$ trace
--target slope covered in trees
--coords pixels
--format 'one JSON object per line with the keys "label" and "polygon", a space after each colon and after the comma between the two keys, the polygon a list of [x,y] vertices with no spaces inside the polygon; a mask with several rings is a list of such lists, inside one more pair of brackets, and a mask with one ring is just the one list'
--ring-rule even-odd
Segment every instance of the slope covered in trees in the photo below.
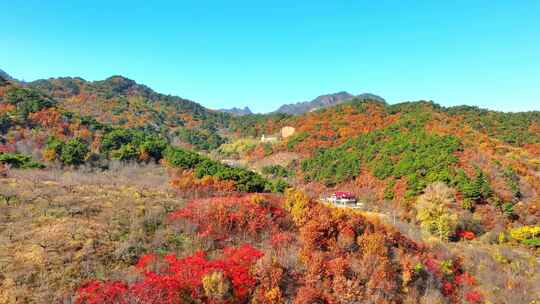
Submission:
{"label": "slope covered in trees", "polygon": [[445,109],[445,112],[452,116],[455,116],[461,119],[476,130],[498,139],[506,143],[517,146],[521,146],[529,144],[540,144],[540,112],[536,111],[515,113],[507,113],[487,110],[476,107],[468,106],[459,106]]}
{"label": "slope covered in trees", "polygon": [[[408,102],[392,105],[376,101],[353,100],[333,107],[294,117],[258,117],[253,122],[256,127],[249,129],[269,134],[278,133],[283,126],[293,126],[296,134],[271,145],[261,143],[244,152],[244,157],[255,163],[260,159],[286,153],[297,153],[299,161],[273,164],[284,166],[292,173],[288,178],[293,184],[300,185],[314,195],[325,195],[332,191],[346,189],[356,193],[365,204],[365,208],[399,214],[402,218],[419,223],[444,220],[445,239],[460,239],[465,230],[477,236],[487,235],[504,227],[537,224],[540,217],[540,184],[539,173],[540,155],[536,137],[540,135],[536,127],[538,116],[536,112],[524,113],[504,113],[465,107],[445,108],[431,102]],[[417,200],[429,190],[429,185],[444,184],[452,194],[443,207],[453,213],[452,219],[445,217],[449,214],[437,212],[437,204],[433,205],[433,214],[426,218],[419,214],[420,209],[415,208]],[[427,228],[435,234],[440,236],[437,231]]]}
{"label": "slope covered in trees", "polygon": [[[254,172],[240,168],[234,168],[193,152],[173,147],[168,138],[157,130],[145,128],[120,126],[98,121],[91,116],[85,116],[63,109],[60,103],[41,91],[28,87],[23,87],[4,80],[0,88],[0,118],[3,123],[0,151],[0,163],[16,167],[42,167],[43,165],[35,161],[28,155],[16,154],[23,150],[46,162],[59,164],[63,166],[79,166],[84,165],[97,168],[106,169],[111,161],[148,163],[161,161],[167,155],[166,161],[169,165],[194,172],[196,178],[212,177],[218,181],[231,181],[233,190],[249,192],[282,191],[286,185],[283,181],[277,180],[270,182]],[[131,83],[137,87],[123,90],[132,90],[146,89]],[[121,91],[121,89],[110,89],[114,91]],[[21,149],[23,142],[25,147]]]}
{"label": "slope covered in trees", "polygon": [[[283,114],[233,116],[215,112],[181,98],[162,95],[118,75],[103,81],[88,82],[78,78],[47,79],[26,85],[0,77],[0,303],[300,303],[534,303],[540,293],[538,253],[540,246],[540,157],[538,113],[502,113],[467,107],[446,108],[424,101],[389,105],[380,100],[353,100],[298,116]],[[352,191],[363,205],[359,209],[337,208],[318,201],[333,191]],[[295,131],[291,136],[262,142],[260,135],[277,135],[286,125]]]}
{"label": "slope covered in trees", "polygon": [[[159,124],[181,125],[202,123],[202,121],[220,126],[226,121],[226,114],[208,110],[199,104],[189,100],[174,96],[160,94],[155,92],[146,86],[138,84],[133,80],[120,76],[113,76],[101,81],[88,82],[80,78],[53,78],[46,80],[40,80],[29,83],[30,87],[38,89],[52,96],[61,100],[66,108],[73,111],[77,111],[81,114],[93,114],[97,119],[102,118],[108,122],[120,123],[119,119],[127,120],[126,124],[136,125],[143,124],[145,117],[151,123]],[[120,114],[127,112],[124,118]],[[108,117],[102,115],[113,115]]]}
{"label": "slope covered in trees", "polygon": [[27,86],[42,91],[58,100],[62,108],[81,116],[91,116],[101,123],[105,123],[124,128],[141,128],[147,130],[151,130],[177,138],[186,144],[204,150],[212,149],[225,141],[219,134],[217,130],[225,130],[228,126],[232,116],[228,114],[207,109],[195,102],[175,96],[160,94],[147,87],[127,78],[120,76],[113,76],[104,80],[90,82],[80,78],[53,78],[29,82]]}

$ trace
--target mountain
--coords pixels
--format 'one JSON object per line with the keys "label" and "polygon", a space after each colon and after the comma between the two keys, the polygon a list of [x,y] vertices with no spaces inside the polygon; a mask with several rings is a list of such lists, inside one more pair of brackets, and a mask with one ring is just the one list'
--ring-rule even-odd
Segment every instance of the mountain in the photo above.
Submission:
{"label": "mountain", "polygon": [[93,116],[97,121],[125,127],[144,127],[149,126],[155,129],[169,129],[179,127],[196,128],[201,126],[212,129],[219,129],[225,126],[230,115],[210,110],[193,101],[176,96],[161,94],[154,91],[150,88],[126,77],[120,76],[113,76],[104,80],[96,81],[87,81],[78,77],[67,77],[43,79],[27,83],[27,87],[34,88],[51,96],[59,101],[62,107],[77,114],[85,116]]}
{"label": "mountain", "polygon": [[247,106],[242,109],[240,108],[234,107],[230,109],[221,109],[217,110],[217,111],[231,114],[235,116],[240,116],[252,114],[254,113]]}
{"label": "mountain", "polygon": [[355,97],[362,99],[371,99],[384,102],[384,99],[378,96],[371,94],[366,93],[356,96],[344,91],[337,93],[322,95],[310,101],[301,102],[292,104],[285,104],[275,111],[277,113],[282,113],[294,115],[297,115],[312,111],[323,108],[334,106],[348,100],[350,100]]}
{"label": "mountain", "polygon": [[414,202],[425,190],[428,185],[435,183],[445,183],[457,194],[451,210],[463,213],[463,218],[473,215],[479,218],[478,226],[471,230],[478,234],[490,230],[494,221],[502,225],[533,225],[540,217],[540,189],[540,112],[505,113],[466,106],[444,107],[430,101],[405,102],[391,105],[379,101],[356,98],[335,106],[294,116],[278,116],[250,117],[251,121],[243,125],[246,131],[236,130],[238,134],[249,136],[260,136],[264,134],[278,134],[283,127],[293,127],[296,133],[269,149],[259,142],[259,147],[252,148],[242,157],[254,163],[268,164],[268,160],[277,159],[273,164],[281,165],[297,176],[296,183],[303,184],[315,194],[339,190],[353,191],[357,194],[378,197],[374,201],[392,200],[399,203]]}
{"label": "mountain", "polygon": [[0,70],[0,77],[6,80],[16,80],[8,74],[8,73],[1,69]]}
{"label": "mountain", "polygon": [[[25,84],[0,78],[0,216],[0,226],[9,227],[9,235],[0,247],[0,287],[0,303],[32,303],[53,302],[100,303],[108,299],[146,303],[174,302],[213,303],[332,303],[533,303],[540,291],[538,265],[540,202],[540,112],[506,113],[465,106],[446,108],[429,101],[407,102],[389,105],[377,96],[365,94],[341,102],[322,97],[319,105],[298,116],[281,113],[236,116],[211,110],[183,98],[161,94],[120,75],[100,81],[87,81],[81,78],[55,78]],[[361,206],[328,206],[315,199],[344,191],[355,193]],[[265,142],[258,139],[261,134],[278,134],[286,126],[295,133],[276,142]],[[182,148],[187,144],[205,151],[203,155]],[[246,194],[250,192],[282,192],[286,194]],[[507,282],[520,282],[510,293]],[[22,275],[32,276],[33,280],[20,280]],[[243,165],[234,168],[221,162]],[[490,279],[497,272],[498,280]]]}
{"label": "mountain", "polygon": [[292,104],[287,104],[283,105],[274,112],[296,115],[302,114],[318,108],[327,107],[335,105],[342,101],[350,99],[355,96],[347,92],[337,92],[339,93],[328,94],[319,96],[313,100],[309,101],[300,102]]}

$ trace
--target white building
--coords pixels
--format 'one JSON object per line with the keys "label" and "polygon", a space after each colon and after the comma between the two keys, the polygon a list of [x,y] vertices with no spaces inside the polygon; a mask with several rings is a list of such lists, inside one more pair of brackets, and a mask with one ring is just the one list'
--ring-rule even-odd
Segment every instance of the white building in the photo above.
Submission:
{"label": "white building", "polygon": [[278,140],[278,138],[274,136],[266,136],[263,134],[261,138],[261,142],[277,142]]}

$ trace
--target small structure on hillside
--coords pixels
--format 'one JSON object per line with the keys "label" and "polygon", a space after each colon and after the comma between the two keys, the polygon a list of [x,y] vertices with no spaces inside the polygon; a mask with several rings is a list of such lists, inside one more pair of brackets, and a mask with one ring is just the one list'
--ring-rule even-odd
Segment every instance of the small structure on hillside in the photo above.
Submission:
{"label": "small structure on hillside", "polygon": [[238,167],[238,165],[239,165],[237,160],[231,159],[225,159],[221,160],[222,163],[228,166],[233,167]]}
{"label": "small structure on hillside", "polygon": [[328,202],[333,204],[340,205],[357,205],[357,199],[355,195],[353,193],[349,192],[348,192],[339,191],[334,193],[330,196],[327,199]]}
{"label": "small structure on hillside", "polygon": [[279,139],[275,136],[265,136],[264,133],[261,137],[261,142],[268,142],[270,143],[279,141],[277,140]]}
{"label": "small structure on hillside", "polygon": [[295,134],[295,128],[290,126],[286,126],[281,129],[281,137],[284,139],[289,137]]}

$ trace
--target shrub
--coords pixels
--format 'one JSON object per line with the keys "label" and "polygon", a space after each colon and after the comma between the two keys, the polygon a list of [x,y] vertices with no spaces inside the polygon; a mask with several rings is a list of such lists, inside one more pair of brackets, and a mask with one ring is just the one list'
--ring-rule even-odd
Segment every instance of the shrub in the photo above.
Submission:
{"label": "shrub", "polygon": [[289,139],[287,142],[287,147],[289,151],[291,151],[295,149],[295,147],[309,136],[309,133],[307,132],[301,132],[289,138]]}
{"label": "shrub", "polygon": [[540,247],[540,226],[521,226],[523,227],[513,228],[509,232],[511,238],[528,246],[535,247]]}
{"label": "shrub", "polygon": [[209,299],[220,301],[223,301],[232,297],[232,287],[229,279],[221,271],[217,271],[208,274],[202,277],[202,283],[205,294]]}
{"label": "shrub", "polygon": [[100,149],[107,152],[112,150],[119,149],[123,145],[130,143],[133,139],[133,133],[126,129],[118,129],[110,132],[104,135],[101,141]]}
{"label": "shrub", "polygon": [[114,159],[126,161],[133,160],[145,161],[151,158],[158,162],[163,156],[163,154],[168,145],[167,141],[159,135],[139,130],[131,129],[117,129],[109,132],[104,135],[101,142],[100,149],[101,152]]}
{"label": "shrub", "polygon": [[87,304],[162,303],[207,303],[207,297],[213,298],[209,303],[214,303],[222,298],[226,299],[230,298],[230,303],[244,303],[255,287],[256,281],[251,272],[254,263],[264,255],[260,252],[247,244],[236,248],[232,247],[223,248],[223,252],[218,258],[208,259],[205,253],[201,251],[180,259],[171,254],[161,258],[153,254],[142,256],[135,267],[141,271],[142,279],[130,285],[119,281],[107,282],[93,281],[82,286],[76,291],[76,304]]}
{"label": "shrub", "polygon": [[64,146],[64,142],[59,139],[55,137],[49,137],[46,142],[45,148],[48,150],[53,151],[55,155],[55,159],[58,155],[58,157],[61,155],[63,146]]}
{"label": "shrub", "polygon": [[45,166],[40,163],[35,161],[29,156],[17,153],[6,153],[0,152],[0,164],[6,164],[12,167],[25,169],[28,168],[44,168]]}
{"label": "shrub", "polygon": [[465,294],[465,299],[468,303],[473,304],[478,304],[483,302],[483,298],[481,294],[477,291],[470,291]]}
{"label": "shrub", "polygon": [[215,132],[207,130],[200,130],[184,128],[178,131],[177,134],[181,140],[188,143],[192,145],[196,148],[201,150],[205,150],[209,151],[217,148],[226,142],[226,140]]}
{"label": "shrub", "polygon": [[169,165],[184,169],[193,170],[197,178],[201,178],[205,176],[212,176],[222,180],[233,181],[237,190],[243,192],[261,192],[275,190],[283,190],[283,183],[279,184],[273,185],[267,180],[258,174],[247,169],[232,167],[210,159],[193,152],[171,147],[165,151],[165,159]]}
{"label": "shrub", "polygon": [[280,165],[269,165],[271,166],[266,166],[262,168],[262,173],[266,175],[269,175],[273,177],[287,177],[289,176],[289,172],[287,169]]}
{"label": "shrub", "polygon": [[270,182],[265,189],[266,192],[283,193],[289,186],[289,184],[285,181],[281,179],[277,179],[277,180],[270,181]]}
{"label": "shrub", "polygon": [[208,236],[215,239],[228,238],[235,235],[245,234],[253,238],[257,239],[266,234],[279,230],[281,221],[286,215],[285,211],[267,200],[256,195],[249,195],[251,196],[217,198],[196,200],[189,203],[186,207],[175,212],[170,215],[170,219],[182,219],[187,220],[196,227],[200,236]]}
{"label": "shrub", "polygon": [[239,156],[242,154],[254,149],[257,145],[259,141],[249,138],[242,138],[229,143],[228,143],[221,145],[219,149],[220,153],[221,153],[227,156]]}
{"label": "shrub", "polygon": [[128,300],[126,296],[128,289],[127,285],[122,282],[115,281],[103,282],[95,281],[95,280],[86,283],[80,287],[77,291],[77,297],[76,304],[127,304]]}
{"label": "shrub", "polygon": [[87,156],[90,151],[89,146],[84,140],[80,138],[76,138],[72,139],[67,142],[64,142],[54,137],[50,137],[47,141],[43,153],[43,157],[48,160],[52,161],[56,159],[60,160],[63,164],[70,165],[80,165],[84,163]]}
{"label": "shrub", "polygon": [[12,122],[10,118],[7,114],[3,113],[0,113],[0,134],[4,134],[9,130],[12,125]]}
{"label": "shrub", "polygon": [[236,190],[234,182],[221,180],[213,176],[205,176],[202,178],[196,178],[192,170],[183,170],[181,169],[171,174],[170,183],[173,188],[178,190],[190,197],[212,196],[218,194],[230,193]]}
{"label": "shrub", "polygon": [[117,149],[111,151],[111,158],[117,160],[126,161],[130,160],[137,159],[139,153],[134,146],[130,143],[123,145]]}
{"label": "shrub", "polygon": [[146,136],[139,146],[139,154],[147,153],[147,154],[156,161],[162,159],[164,152],[168,145],[166,140],[159,136],[156,135],[152,136]]}
{"label": "shrub", "polygon": [[70,140],[66,143],[61,146],[61,150],[60,159],[62,163],[69,165],[79,165],[84,163],[86,157],[89,152],[88,144],[79,138],[75,138]]}

